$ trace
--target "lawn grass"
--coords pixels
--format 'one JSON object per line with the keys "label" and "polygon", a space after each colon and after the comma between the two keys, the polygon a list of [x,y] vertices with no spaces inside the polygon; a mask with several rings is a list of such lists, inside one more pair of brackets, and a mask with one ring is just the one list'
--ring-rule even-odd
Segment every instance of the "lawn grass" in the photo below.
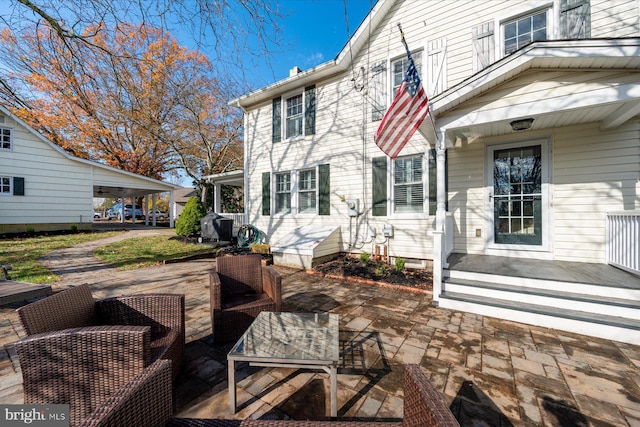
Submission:
{"label": "lawn grass", "polygon": [[94,251],[94,255],[103,261],[121,270],[129,270],[157,264],[169,260],[197,254],[209,253],[213,253],[215,249],[210,246],[184,242],[172,236],[160,235],[162,236],[151,236],[128,239],[117,242],[101,247]]}
{"label": "lawn grass", "polygon": [[35,283],[52,283],[60,278],[52,273],[44,266],[38,262],[39,258],[52,251],[85,242],[110,237],[124,232],[121,231],[113,231],[111,232],[79,233],[59,235],[10,238],[0,240],[0,263],[10,265],[13,269],[9,272],[13,280]]}

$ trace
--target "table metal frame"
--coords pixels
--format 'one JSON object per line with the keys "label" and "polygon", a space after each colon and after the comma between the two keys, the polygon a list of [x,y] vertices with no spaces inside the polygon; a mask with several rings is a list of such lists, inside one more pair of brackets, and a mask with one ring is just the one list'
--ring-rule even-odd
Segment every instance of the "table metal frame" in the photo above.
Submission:
{"label": "table metal frame", "polygon": [[[276,368],[280,367],[285,368],[290,368],[316,370],[320,369],[329,374],[330,382],[331,417],[337,417],[337,370],[339,358],[334,359],[322,359],[312,360],[306,359],[286,358],[244,355],[233,354],[230,352],[227,357],[228,363],[228,382],[229,406],[231,413],[236,413],[237,409],[237,401],[235,375],[235,362],[248,362],[250,366]],[[246,332],[233,347],[233,349],[237,348],[241,341],[245,340]],[[280,313],[286,315],[291,315],[295,316],[302,313]],[[339,349],[336,346],[336,355]],[[336,316],[334,313],[329,316]],[[336,329],[335,334],[339,333]]]}

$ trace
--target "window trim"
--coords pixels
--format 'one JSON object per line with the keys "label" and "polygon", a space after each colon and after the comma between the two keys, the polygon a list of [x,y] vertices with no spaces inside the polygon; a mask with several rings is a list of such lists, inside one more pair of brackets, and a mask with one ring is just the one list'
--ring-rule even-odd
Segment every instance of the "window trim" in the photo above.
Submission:
{"label": "window trim", "polygon": [[[273,172],[273,188],[272,192],[273,196],[273,210],[274,208],[273,216],[283,216],[292,214],[293,210],[293,203],[292,203],[294,191],[294,186],[292,178],[293,171],[281,171],[277,172]],[[278,192],[278,176],[285,176],[289,175],[289,205],[288,210],[284,211],[278,211],[278,194],[285,194],[288,192]]]}
{"label": "window trim", "polygon": [[[273,171],[269,174],[272,178],[270,180],[271,184],[269,202],[273,207],[271,216],[276,217],[292,216],[295,217],[316,217],[329,216],[331,209],[328,197],[330,193],[323,189],[320,180],[324,173],[329,174],[324,177],[328,180],[330,179],[329,164],[317,164],[309,166],[304,166],[300,168],[283,171]],[[301,212],[299,199],[300,193],[300,173],[305,171],[313,171],[315,176],[315,187],[313,191],[315,194],[314,200],[315,204],[315,211]],[[288,211],[284,212],[277,212],[277,202],[278,198],[277,185],[277,177],[280,175],[287,175],[288,173],[290,181],[289,201],[290,207]]]}
{"label": "window trim", "polygon": [[[406,51],[403,51],[403,53],[390,57],[388,67],[388,76],[387,76],[389,91],[387,95],[387,104],[386,108],[388,109],[396,95],[397,91],[401,84],[397,86],[394,85],[394,66],[396,62],[403,60],[408,60]],[[423,77],[423,72],[425,65],[426,48],[419,47],[411,51],[412,57],[420,78],[424,88],[426,83]],[[402,68],[402,79],[406,73],[406,68]],[[419,53],[420,54],[420,58],[417,62],[415,56]]]}
{"label": "window trim", "polygon": [[[14,143],[14,129],[11,127],[0,125],[0,150],[5,151],[13,151]],[[4,149],[3,144],[2,137],[1,133],[5,130],[7,130],[10,132],[9,137],[9,147]]]}
{"label": "window trim", "polygon": [[[318,185],[318,176],[319,172],[317,164],[316,166],[308,168],[302,168],[295,171],[295,175],[296,201],[296,213],[300,215],[311,216],[311,215],[315,216],[319,214],[319,203],[318,196],[319,198]],[[312,191],[314,194],[314,211],[304,211],[306,212],[301,211],[300,201],[300,197],[302,193],[311,193]],[[301,190],[301,173],[313,171],[314,177],[314,185],[313,190]]]}
{"label": "window trim", "polygon": [[[0,177],[0,197],[14,196],[13,195],[14,189],[13,180],[13,176],[3,175],[1,176]],[[5,178],[9,180],[9,191],[7,192],[2,191],[3,185],[1,181]]]}
{"label": "window trim", "polygon": [[[429,186],[428,177],[429,173],[428,169],[429,157],[428,153],[424,152],[419,152],[411,154],[397,157],[390,162],[388,166],[390,179],[388,181],[388,187],[390,187],[390,201],[388,209],[391,209],[390,217],[405,218],[413,218],[420,219],[429,217],[429,193],[428,195]],[[422,212],[398,212],[395,205],[396,199],[396,186],[395,179],[396,161],[411,158],[416,158],[421,156],[422,160],[422,187],[423,191],[422,200]]]}
{"label": "window trim", "polygon": [[500,42],[496,48],[499,54],[496,58],[504,58],[521,49],[527,45],[523,46],[509,53],[505,53],[506,46],[505,27],[509,24],[516,22],[525,18],[534,16],[542,12],[546,12],[546,36],[545,40],[550,40],[555,38],[555,24],[554,15],[556,10],[553,5],[547,5],[529,10],[524,13],[508,17],[499,21],[500,35]]}
{"label": "window trim", "polygon": [[[280,138],[277,139],[277,130],[272,130],[272,138],[272,142],[291,142],[305,139],[305,138],[315,134],[317,102],[317,89],[315,85],[311,85],[287,92],[272,101],[274,107],[278,102],[275,100],[279,99],[280,114],[278,118],[279,124]],[[287,137],[288,126],[287,105],[288,100],[298,96],[301,98],[301,134],[289,137]],[[273,135],[274,131],[276,135]]]}

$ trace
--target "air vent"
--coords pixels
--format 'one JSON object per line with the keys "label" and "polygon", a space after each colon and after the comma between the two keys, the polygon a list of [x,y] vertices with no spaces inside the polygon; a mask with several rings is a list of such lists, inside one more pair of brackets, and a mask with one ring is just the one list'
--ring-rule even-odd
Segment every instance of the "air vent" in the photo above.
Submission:
{"label": "air vent", "polygon": [[5,122],[5,116],[1,114],[0,115],[0,124],[4,124]]}

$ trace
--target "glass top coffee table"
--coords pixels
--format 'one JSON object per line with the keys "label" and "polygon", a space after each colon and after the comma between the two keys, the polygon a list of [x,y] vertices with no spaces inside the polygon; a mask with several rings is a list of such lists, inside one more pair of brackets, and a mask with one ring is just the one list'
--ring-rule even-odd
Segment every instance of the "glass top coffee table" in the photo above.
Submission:
{"label": "glass top coffee table", "polygon": [[228,354],[229,407],[233,414],[236,410],[235,361],[246,361],[252,366],[297,368],[302,369],[321,369],[330,375],[331,389],[331,417],[337,417],[337,367],[339,360],[339,319],[337,314],[315,313],[261,312]]}

